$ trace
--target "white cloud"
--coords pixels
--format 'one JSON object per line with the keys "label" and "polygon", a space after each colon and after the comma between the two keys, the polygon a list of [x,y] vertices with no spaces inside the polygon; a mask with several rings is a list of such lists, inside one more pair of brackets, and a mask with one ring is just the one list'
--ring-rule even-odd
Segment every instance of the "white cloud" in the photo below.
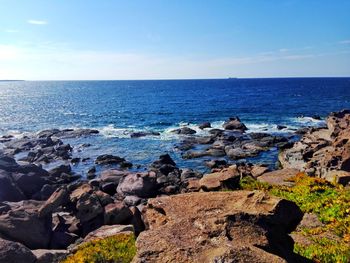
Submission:
{"label": "white cloud", "polygon": [[48,22],[44,20],[28,20],[27,23],[34,25],[44,25],[48,24]]}

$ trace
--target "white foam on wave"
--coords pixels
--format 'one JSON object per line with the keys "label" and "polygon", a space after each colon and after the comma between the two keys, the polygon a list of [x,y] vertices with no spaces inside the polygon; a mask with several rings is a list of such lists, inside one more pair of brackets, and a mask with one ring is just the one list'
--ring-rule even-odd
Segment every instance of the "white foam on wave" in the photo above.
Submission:
{"label": "white foam on wave", "polygon": [[320,119],[322,120],[315,119],[311,117],[298,117],[294,118],[291,118],[290,121],[294,123],[300,124],[306,126],[317,126],[324,125],[326,123],[325,120]]}

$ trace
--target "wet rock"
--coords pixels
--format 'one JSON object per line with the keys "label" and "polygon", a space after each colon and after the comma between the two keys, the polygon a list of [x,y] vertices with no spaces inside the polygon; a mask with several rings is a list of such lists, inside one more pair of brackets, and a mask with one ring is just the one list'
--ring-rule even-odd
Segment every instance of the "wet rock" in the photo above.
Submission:
{"label": "wet rock", "polygon": [[137,240],[137,254],[133,262],[286,262],[296,262],[293,252],[293,241],[288,234],[293,231],[302,218],[302,211],[292,202],[269,196],[265,193],[257,191],[253,192],[247,191],[228,192],[191,193],[157,198],[149,200],[144,216],[149,225],[148,230],[141,232]]}
{"label": "wet rock", "polygon": [[158,132],[134,132],[130,134],[130,137],[133,138],[138,138],[148,136],[160,136],[160,133]]}
{"label": "wet rock", "polygon": [[137,196],[146,198],[151,197],[156,195],[157,187],[156,177],[148,173],[136,173],[134,174],[129,174],[122,179],[119,184],[117,188],[117,192],[122,195],[126,196],[127,195],[135,195]]}
{"label": "wet rock", "polygon": [[0,214],[0,235],[3,235],[12,240],[22,243],[31,249],[43,248],[47,248],[49,245],[51,234],[51,225],[52,219],[51,215],[44,217],[40,217],[38,211],[43,203],[39,201],[28,200],[14,203],[7,203],[10,209]]}
{"label": "wet rock", "polygon": [[280,130],[286,129],[288,127],[284,125],[277,125],[277,129]]}
{"label": "wet rock", "polygon": [[199,128],[203,130],[203,129],[207,128],[211,128],[211,126],[210,122],[205,122],[201,124],[200,123]]}
{"label": "wet rock", "polygon": [[184,127],[171,131],[173,133],[181,135],[191,135],[196,133],[196,131],[190,128],[186,127]]}
{"label": "wet rock", "polygon": [[0,170],[3,170],[7,172],[16,172],[19,167],[19,166],[13,158],[6,156],[2,156],[4,157],[0,157]]}
{"label": "wet rock", "polygon": [[242,132],[246,131],[247,129],[247,127],[243,124],[239,118],[240,117],[232,117],[222,125],[225,130],[236,130]]}
{"label": "wet rock", "polygon": [[93,135],[96,134],[100,133],[99,132],[98,130],[90,129],[66,129],[62,130],[56,129],[52,129],[48,130],[45,130],[38,133],[37,136],[39,138],[51,137],[54,136],[58,138],[75,138]]}
{"label": "wet rock", "polygon": [[7,240],[3,239],[0,238],[0,263],[32,263],[36,262],[36,258],[34,254],[27,247],[20,243]]}
{"label": "wet rock", "polygon": [[95,162],[97,164],[104,165],[115,164],[119,164],[125,161],[125,159],[120,157],[106,154],[104,155],[102,155],[98,156]]}

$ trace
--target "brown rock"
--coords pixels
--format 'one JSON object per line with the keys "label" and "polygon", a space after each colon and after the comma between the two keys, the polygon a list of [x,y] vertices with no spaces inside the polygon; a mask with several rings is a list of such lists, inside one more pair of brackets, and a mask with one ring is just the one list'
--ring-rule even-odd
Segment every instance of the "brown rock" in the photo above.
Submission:
{"label": "brown rock", "polygon": [[274,185],[278,185],[293,186],[294,184],[293,182],[287,181],[289,180],[296,175],[299,171],[296,169],[290,168],[286,168],[288,169],[283,169],[265,173],[257,178],[258,181],[268,183]]}
{"label": "brown rock", "polygon": [[293,251],[293,241],[288,235],[296,226],[302,217],[302,211],[292,202],[273,197],[259,191],[234,191],[227,192],[191,193],[150,199],[144,216],[148,224],[148,230],[141,232],[137,240],[137,254],[132,262],[287,262],[295,262]]}
{"label": "brown rock", "polygon": [[64,186],[64,187],[57,189],[43,205],[39,210],[39,216],[44,217],[42,216],[46,216],[51,213],[60,206],[65,204],[68,200],[69,194],[68,188]]}
{"label": "brown rock", "polygon": [[328,181],[334,183],[336,183],[344,185],[344,186],[350,183],[350,172],[348,172],[340,170],[332,170],[334,171],[330,171],[323,175],[325,176],[322,177]]}
{"label": "brown rock", "polygon": [[5,236],[12,240],[17,241],[22,243],[31,249],[43,248],[47,248],[49,244],[52,231],[51,228],[52,219],[51,215],[46,217],[39,217],[38,209],[42,206],[42,202],[39,201],[29,200],[24,201],[13,203],[8,202],[8,210],[3,212],[0,216],[0,234]]}
{"label": "brown rock", "polygon": [[51,250],[43,249],[39,249],[37,250],[32,250],[33,254],[36,256],[37,260],[35,263],[58,263],[62,261],[68,254],[68,251],[66,250],[59,250],[49,249]]}
{"label": "brown rock", "polygon": [[106,225],[119,224],[124,222],[133,216],[129,208],[122,202],[116,202],[114,203],[108,204],[104,209],[104,222]]}
{"label": "brown rock", "polygon": [[251,170],[251,172],[252,176],[256,178],[269,171],[269,168],[265,166],[255,165]]}
{"label": "brown rock", "polygon": [[224,188],[232,188],[236,187],[238,183],[240,178],[240,174],[238,170],[236,165],[233,165],[229,167],[224,169],[219,172],[204,175],[199,181],[199,183],[202,189],[208,191],[216,190]]}

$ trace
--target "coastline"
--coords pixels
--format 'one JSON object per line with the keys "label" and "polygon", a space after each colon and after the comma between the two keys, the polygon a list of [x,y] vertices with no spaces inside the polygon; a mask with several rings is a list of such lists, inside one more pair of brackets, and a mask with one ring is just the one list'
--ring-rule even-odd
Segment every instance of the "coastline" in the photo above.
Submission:
{"label": "coastline", "polygon": [[[249,178],[259,183],[289,187],[294,185],[288,181],[300,172],[325,179],[332,183],[347,185],[350,180],[350,155],[348,151],[350,110],[330,114],[326,120],[327,126],[303,128],[285,136],[266,133],[248,132],[247,127],[238,117],[233,117],[224,122],[221,128],[212,128],[210,123],[202,123],[197,127],[208,131],[205,136],[196,136],[197,132],[193,129],[185,126],[171,131],[174,135],[179,136],[180,140],[175,146],[185,159],[208,158],[205,162],[208,172],[202,172],[184,167],[178,167],[169,154],[165,153],[145,167],[137,167],[125,158],[108,154],[102,154],[92,160],[93,164],[84,177],[73,172],[71,167],[78,163],[86,161],[75,156],[73,148],[82,151],[90,145],[80,145],[80,138],[99,135],[99,130],[89,129],[46,130],[20,138],[16,138],[10,135],[0,137],[4,147],[0,151],[0,237],[8,241],[2,242],[18,242],[25,246],[26,253],[30,255],[38,249],[45,250],[45,257],[51,257],[51,262],[55,262],[76,251],[80,244],[90,242],[89,236],[101,235],[106,239],[110,230],[114,235],[121,233],[132,233],[139,237],[136,242],[138,250],[133,262],[155,262],[151,252],[157,248],[149,246],[150,242],[171,242],[158,232],[150,230],[150,223],[153,230],[161,226],[149,220],[163,220],[172,210],[167,211],[177,202],[184,202],[188,204],[195,201],[200,191],[204,210],[207,205],[219,210],[217,202],[230,198],[245,200],[231,212],[232,216],[244,212],[256,216],[255,220],[267,220],[265,214],[257,201],[251,202],[249,198],[251,194],[241,190],[241,181]],[[286,243],[280,249],[264,256],[275,260],[299,257],[293,252],[288,235],[302,219],[302,212],[294,203],[280,204],[281,200],[259,194],[255,198],[266,198],[267,203],[282,206],[286,205],[284,212],[270,211],[276,218],[295,215],[282,231],[281,237]],[[256,164],[239,161],[248,157],[253,157],[273,149],[279,149],[280,170],[262,163]],[[167,246],[162,253],[164,259],[176,255],[182,260],[197,260],[204,254],[198,247],[193,258],[174,253],[172,246]],[[156,200],[170,204],[161,206],[165,214],[157,215]],[[188,220],[199,220],[204,224],[207,213],[194,218],[183,219],[182,225]],[[276,240],[264,241],[264,234],[256,240],[274,247]],[[133,134],[134,138],[160,135],[153,133],[138,133]],[[173,207],[178,214],[183,208],[191,214],[194,207]],[[214,191],[234,191],[224,196],[214,196]],[[255,261],[262,252],[253,250],[249,254]],[[46,170],[42,168],[55,164],[58,159],[64,163]],[[15,215],[25,213],[23,220],[17,221]],[[78,141],[77,145],[65,143],[66,139]],[[268,236],[275,231],[274,227],[265,230]],[[26,262],[42,262],[34,260],[35,256],[30,256]],[[225,250],[225,257],[230,259],[230,252]],[[167,225],[167,231],[172,231],[174,226]],[[253,229],[259,229],[259,224],[253,223]],[[109,230],[97,230],[110,225]],[[34,224],[36,228],[25,230]],[[36,260],[44,254],[36,254]],[[235,255],[244,255],[236,250]],[[277,128],[281,130],[287,128],[281,126]],[[128,226],[127,230],[119,225]],[[184,246],[180,241],[178,247]],[[225,211],[229,208],[221,207]],[[209,252],[212,247],[208,245]]]}

